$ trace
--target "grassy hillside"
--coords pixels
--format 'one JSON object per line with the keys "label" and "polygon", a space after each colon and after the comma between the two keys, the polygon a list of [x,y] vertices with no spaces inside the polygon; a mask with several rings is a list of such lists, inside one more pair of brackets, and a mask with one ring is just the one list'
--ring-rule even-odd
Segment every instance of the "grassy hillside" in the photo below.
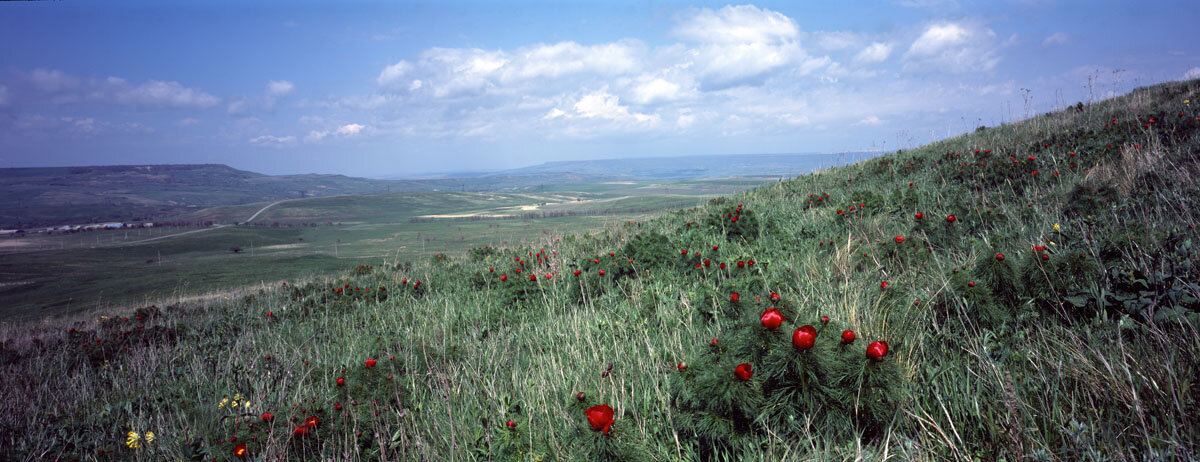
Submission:
{"label": "grassy hillside", "polygon": [[949,459],[1006,460],[1195,459],[1200,452],[1200,300],[1194,247],[1200,161],[1200,80],[1153,86],[1116,98],[777,183],[644,223],[618,223],[577,236],[546,236],[529,248],[477,248],[466,255],[394,260],[316,281],[277,283],[205,300],[38,324],[7,324],[2,332],[0,445],[12,459],[236,459],[237,450],[263,459],[410,460],[634,460]]}

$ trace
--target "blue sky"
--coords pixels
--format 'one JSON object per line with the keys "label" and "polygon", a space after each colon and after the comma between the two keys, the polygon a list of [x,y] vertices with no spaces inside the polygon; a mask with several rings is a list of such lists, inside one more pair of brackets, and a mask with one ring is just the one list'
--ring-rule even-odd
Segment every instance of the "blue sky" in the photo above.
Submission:
{"label": "blue sky", "polygon": [[167,163],[219,163],[270,174],[318,172],[377,177],[435,172],[512,168],[554,160],[717,154],[827,152],[905,148],[990,125],[1164,81],[1200,76],[1200,4],[1194,1],[1124,2],[898,0],[894,1],[713,3],[709,2],[438,2],[434,3],[210,1],[188,6],[173,2],[0,2],[0,167]]}

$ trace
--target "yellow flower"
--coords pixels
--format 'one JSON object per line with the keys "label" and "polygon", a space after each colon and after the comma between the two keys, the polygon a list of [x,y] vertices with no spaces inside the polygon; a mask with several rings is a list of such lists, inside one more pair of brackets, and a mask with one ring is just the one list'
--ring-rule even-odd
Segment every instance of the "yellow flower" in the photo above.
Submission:
{"label": "yellow flower", "polygon": [[153,442],[155,438],[155,434],[152,432],[146,432],[144,436],[144,439],[147,445]]}
{"label": "yellow flower", "polygon": [[141,438],[137,432],[130,431],[127,435],[127,446],[135,449],[140,448],[141,444],[140,445]]}
{"label": "yellow flower", "polygon": [[1051,241],[1050,240],[1049,245],[1053,246],[1056,245],[1055,242]]}
{"label": "yellow flower", "polygon": [[1053,228],[1055,231],[1059,231],[1060,227],[1058,223],[1054,224]]}
{"label": "yellow flower", "polygon": [[222,399],[218,406],[219,408],[223,408],[229,401],[229,400],[227,397]]}

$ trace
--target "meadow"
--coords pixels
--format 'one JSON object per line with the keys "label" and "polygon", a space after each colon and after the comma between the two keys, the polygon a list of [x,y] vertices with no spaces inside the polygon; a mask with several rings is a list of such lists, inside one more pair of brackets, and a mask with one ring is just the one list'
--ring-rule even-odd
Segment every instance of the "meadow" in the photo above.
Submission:
{"label": "meadow", "polygon": [[[1143,87],[1129,94],[996,127],[730,195],[650,220],[605,220],[549,233],[513,227],[512,239],[464,240],[467,251],[344,258],[344,272],[297,281],[272,272],[244,282],[267,282],[212,298],[3,326],[0,441],[7,459],[162,460],[1194,460],[1200,453],[1200,295],[1195,248],[1200,166],[1200,80]],[[459,222],[431,221],[421,235],[452,242]],[[316,212],[277,206],[277,218],[317,219]],[[353,226],[371,226],[366,209]],[[479,220],[480,225],[503,225],[513,220]],[[518,205],[504,202],[471,213]],[[414,245],[410,238],[382,248]]]}

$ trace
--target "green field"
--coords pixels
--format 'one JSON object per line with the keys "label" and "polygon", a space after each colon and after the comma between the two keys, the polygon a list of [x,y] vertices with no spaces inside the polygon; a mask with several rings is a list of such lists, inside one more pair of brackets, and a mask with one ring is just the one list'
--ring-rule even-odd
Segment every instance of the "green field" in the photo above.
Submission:
{"label": "green field", "polygon": [[[713,195],[741,190],[768,180],[758,179],[731,179],[622,184],[584,184],[573,187],[556,186],[545,192],[495,193],[427,192],[297,199],[275,203],[247,224],[237,225],[272,202],[210,208],[176,218],[183,221],[210,221],[231,226],[207,228],[160,228],[96,231],[72,234],[0,239],[0,318],[27,319],[123,305],[142,305],[255,284],[308,279],[353,265],[380,265],[387,261],[415,261],[437,253],[460,255],[474,247],[543,244],[565,235],[597,231],[628,221],[643,221],[666,211],[696,206]],[[471,216],[489,216],[487,220],[471,220]]]}

